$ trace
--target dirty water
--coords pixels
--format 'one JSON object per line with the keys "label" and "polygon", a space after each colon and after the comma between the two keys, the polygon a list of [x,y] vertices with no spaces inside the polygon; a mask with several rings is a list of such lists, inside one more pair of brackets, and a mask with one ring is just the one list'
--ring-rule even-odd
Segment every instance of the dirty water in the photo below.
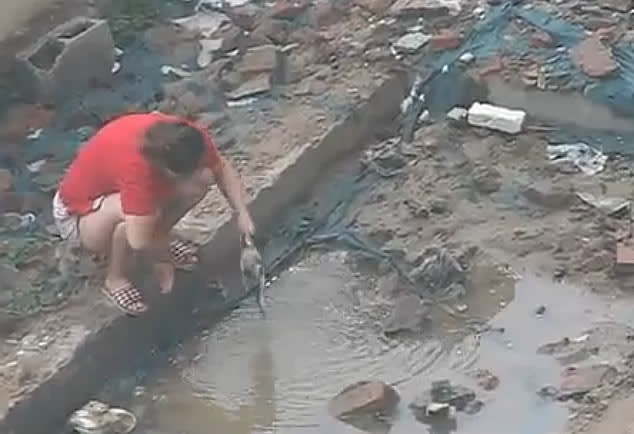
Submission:
{"label": "dirty water", "polygon": [[[388,339],[382,336],[376,319],[369,315],[370,304],[359,303],[353,292],[367,287],[369,281],[353,271],[347,263],[344,252],[332,252],[321,256],[312,255],[282,273],[267,291],[268,318],[263,319],[254,303],[247,303],[218,325],[186,344],[168,367],[160,369],[138,390],[131,407],[142,417],[137,432],[152,434],[206,434],[212,426],[215,432],[248,433],[270,432],[289,433],[349,433],[362,432],[329,417],[326,410],[328,401],[346,386],[361,380],[378,379],[394,384],[401,396],[400,406],[389,430],[381,430],[394,434],[420,432],[430,428],[417,422],[406,406],[434,380],[445,378],[473,389],[485,405],[479,414],[459,417],[457,432],[475,434],[506,432],[525,434],[564,432],[568,416],[564,405],[540,398],[536,392],[544,386],[559,384],[562,367],[553,357],[536,353],[539,346],[566,337],[576,337],[595,324],[624,320],[628,312],[623,303],[606,301],[582,289],[527,272],[517,280],[514,295],[499,293],[487,287],[477,288],[468,301],[475,311],[478,304],[491,306],[491,298],[499,301],[500,311],[491,318],[490,325],[504,328],[504,333],[488,332],[480,334],[456,333],[448,323],[414,339]],[[491,392],[479,389],[472,375],[476,369],[488,369],[500,378],[500,386]],[[538,316],[535,312],[540,305],[545,307],[545,314]],[[436,324],[445,323],[435,315]],[[455,431],[428,430],[437,433]]]}
{"label": "dirty water", "polygon": [[532,89],[528,89],[520,85],[513,85],[499,77],[491,77],[486,80],[489,101],[497,105],[517,109],[523,109],[529,115],[539,120],[555,124],[571,125],[598,130],[630,132],[634,131],[634,126],[631,119],[617,115],[606,105],[595,103],[579,93]]}

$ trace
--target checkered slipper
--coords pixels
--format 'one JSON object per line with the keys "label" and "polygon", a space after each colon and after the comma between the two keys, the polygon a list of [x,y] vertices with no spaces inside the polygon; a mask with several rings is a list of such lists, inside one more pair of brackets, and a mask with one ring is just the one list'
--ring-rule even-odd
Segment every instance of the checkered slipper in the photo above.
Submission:
{"label": "checkered slipper", "polygon": [[169,247],[169,251],[172,263],[176,269],[187,271],[192,271],[198,264],[198,254],[197,256],[198,247],[194,244],[190,242],[179,240],[171,240]]}
{"label": "checkered slipper", "polygon": [[145,312],[148,310],[148,306],[144,303],[143,298],[138,289],[131,284],[128,284],[112,290],[103,285],[102,291],[107,298],[117,307],[125,313],[129,315],[136,316]]}

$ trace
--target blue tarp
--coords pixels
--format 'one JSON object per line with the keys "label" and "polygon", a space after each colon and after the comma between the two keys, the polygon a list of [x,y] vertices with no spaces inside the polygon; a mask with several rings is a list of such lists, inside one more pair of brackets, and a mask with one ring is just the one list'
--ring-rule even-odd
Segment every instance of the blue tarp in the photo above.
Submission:
{"label": "blue tarp", "polygon": [[[427,79],[417,92],[426,96],[424,103],[419,101],[411,106],[416,115],[408,117],[411,123],[423,109],[429,109],[431,113],[445,112],[459,101],[460,86],[455,86],[456,76],[461,71],[456,62],[463,53],[470,52],[478,58],[485,58],[497,55],[508,55],[515,58],[528,57],[551,68],[558,76],[567,78],[563,90],[582,91],[592,101],[606,105],[621,115],[634,116],[634,46],[629,42],[620,43],[612,50],[620,69],[610,78],[595,79],[585,76],[573,62],[570,56],[570,49],[583,40],[585,33],[583,28],[536,8],[526,8],[514,2],[508,2],[491,8],[484,19],[475,25],[471,33],[459,48],[441,53],[423,60],[422,69],[429,71]],[[634,155],[634,134],[626,133],[613,134],[588,130],[574,126],[560,125],[551,138],[554,142],[581,141],[608,151]],[[530,45],[529,34],[514,34],[510,37],[506,37],[510,22],[518,18],[549,34],[562,50],[554,48],[535,48]]]}

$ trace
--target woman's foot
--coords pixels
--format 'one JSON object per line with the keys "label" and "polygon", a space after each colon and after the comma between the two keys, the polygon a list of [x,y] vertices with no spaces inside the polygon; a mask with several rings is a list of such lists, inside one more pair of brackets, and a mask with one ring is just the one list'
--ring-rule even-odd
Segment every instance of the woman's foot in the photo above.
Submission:
{"label": "woman's foot", "polygon": [[154,264],[154,272],[159,284],[160,292],[163,294],[167,294],[171,292],[174,284],[175,276],[175,266],[170,262],[158,262]]}
{"label": "woman's foot", "polygon": [[143,297],[139,290],[130,282],[124,279],[106,279],[102,291],[107,298],[121,310],[129,315],[136,316],[145,312],[149,309],[147,305],[143,300]]}

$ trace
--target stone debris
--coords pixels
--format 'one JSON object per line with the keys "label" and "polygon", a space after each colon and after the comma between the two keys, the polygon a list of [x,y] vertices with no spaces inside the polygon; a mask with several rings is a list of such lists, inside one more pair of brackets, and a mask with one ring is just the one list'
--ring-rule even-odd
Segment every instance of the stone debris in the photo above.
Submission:
{"label": "stone debris", "polygon": [[415,332],[420,330],[422,324],[426,320],[430,310],[430,306],[426,304],[416,295],[404,295],[397,298],[394,304],[394,307],[390,315],[384,323],[383,330],[386,335],[392,335],[400,332],[409,331]]}
{"label": "stone debris", "polygon": [[240,85],[238,88],[231,92],[227,93],[227,97],[232,100],[236,100],[257,95],[271,91],[271,84],[269,75],[265,73],[263,74],[259,74]]}
{"label": "stone debris", "polygon": [[612,10],[620,12],[630,12],[632,8],[632,0],[601,0],[599,3],[601,7],[605,9]]}
{"label": "stone debris", "polygon": [[571,399],[580,399],[592,390],[607,382],[611,381],[617,377],[617,372],[615,368],[606,364],[599,364],[582,367],[571,366],[566,368],[562,375],[562,381],[557,395],[557,399],[564,401]]}
{"label": "stone debris", "polygon": [[428,14],[445,12],[455,16],[459,14],[462,8],[460,0],[397,0],[391,7],[389,11],[392,14],[397,15],[420,16]]}
{"label": "stone debris", "polygon": [[575,64],[588,76],[594,78],[599,78],[609,76],[618,69],[618,65],[612,54],[611,49],[607,46],[597,37],[591,37],[586,39],[572,49],[571,56]]}
{"label": "stone debris", "polygon": [[450,50],[458,48],[462,42],[462,38],[461,34],[455,31],[447,29],[444,29],[439,32],[433,35],[430,42],[431,48],[435,51]]}
{"label": "stone debris", "polygon": [[466,121],[468,114],[468,110],[462,107],[454,107],[447,113],[447,117],[455,121]]}
{"label": "stone debris", "polygon": [[473,414],[479,411],[482,407],[483,403],[476,399],[476,394],[471,389],[458,385],[453,385],[448,379],[433,381],[431,388],[418,396],[408,405],[416,418],[423,423],[433,423],[434,417],[450,418],[457,412],[464,412],[468,414]]}
{"label": "stone debris", "polygon": [[414,33],[409,33],[403,36],[397,40],[394,44],[394,46],[397,50],[408,53],[414,53],[418,51],[430,41],[431,37],[430,35],[419,32]]}
{"label": "stone debris", "polygon": [[186,29],[191,32],[197,33],[204,38],[211,38],[214,33],[220,28],[222,24],[229,21],[229,18],[223,13],[212,11],[207,11],[203,12],[199,12],[191,16],[176,19],[172,20],[173,23]]}
{"label": "stone debris", "polygon": [[200,68],[205,68],[210,65],[213,59],[214,53],[221,49],[223,41],[222,39],[200,39],[200,52],[198,56],[197,63]]}
{"label": "stone debris", "polygon": [[362,381],[347,387],[332,399],[329,405],[329,411],[332,416],[341,420],[346,420],[358,416],[370,414],[377,414],[390,415],[395,410],[400,398],[396,390],[389,385],[378,381]]}
{"label": "stone debris", "polygon": [[104,433],[108,432],[122,434],[126,434],[132,432],[137,424],[136,416],[132,413],[124,409],[112,407],[107,404],[97,401],[90,401],[83,407],[72,414],[69,420],[71,427],[80,434],[85,434]]}
{"label": "stone debris", "polygon": [[476,102],[470,108],[468,114],[468,121],[471,125],[490,129],[512,134],[516,134],[521,132],[527,114],[521,110],[513,110],[488,104],[484,104]]}
{"label": "stone debris", "polygon": [[556,183],[550,180],[543,180],[534,182],[523,191],[523,195],[530,201],[538,205],[548,209],[562,209],[568,207],[574,199],[574,192],[571,185],[564,183]]}

